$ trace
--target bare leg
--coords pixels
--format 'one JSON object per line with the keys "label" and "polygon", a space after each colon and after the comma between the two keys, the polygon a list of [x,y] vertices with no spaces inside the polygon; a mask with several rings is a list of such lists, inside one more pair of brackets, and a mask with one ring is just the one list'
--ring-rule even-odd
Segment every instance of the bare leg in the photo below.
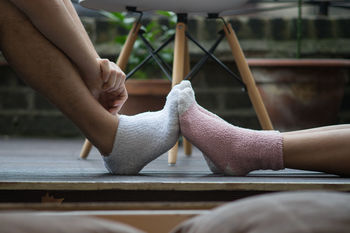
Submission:
{"label": "bare leg", "polygon": [[42,35],[17,8],[7,1],[0,0],[0,7],[1,11],[0,22],[0,47],[8,62],[23,79],[29,85],[49,99],[53,103],[68,117],[77,125],[91,142],[104,154],[109,153],[112,149],[113,144],[118,122],[118,119],[107,112],[93,97],[85,85],[75,68],[67,57],[44,37]]}
{"label": "bare leg", "polygon": [[90,47],[91,51],[94,51],[97,58],[98,56],[94,47],[83,25],[81,22],[79,17],[71,1],[72,0],[63,0],[64,3],[75,24],[75,26],[81,35],[83,35],[87,45]]}
{"label": "bare leg", "polygon": [[285,131],[284,135],[292,135],[299,134],[310,133],[326,131],[333,130],[346,129],[350,129],[350,124],[344,124],[340,125],[336,125],[320,127],[308,129],[294,131],[286,132]]}
{"label": "bare leg", "polygon": [[344,127],[346,128],[329,130],[311,131],[307,133],[293,134],[283,133],[284,143],[283,154],[285,167],[289,168],[319,171],[336,174],[350,176],[350,145],[349,141],[350,137],[350,127]]}

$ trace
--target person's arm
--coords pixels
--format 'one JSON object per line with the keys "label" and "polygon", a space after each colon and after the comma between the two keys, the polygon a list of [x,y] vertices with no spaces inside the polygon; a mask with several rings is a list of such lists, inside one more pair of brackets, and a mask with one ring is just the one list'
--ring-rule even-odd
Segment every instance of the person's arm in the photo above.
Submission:
{"label": "person's arm", "polygon": [[72,0],[63,0],[64,3],[69,13],[72,17],[77,29],[78,29],[79,34],[82,35],[90,48],[90,49],[94,51],[97,57],[99,57],[99,56],[96,52],[94,47],[79,17],[71,1]]}
{"label": "person's arm", "polygon": [[26,0],[11,0],[14,4],[26,14],[30,20],[39,30],[47,38],[67,55],[77,66],[79,70],[85,78],[91,77],[96,77],[99,75],[99,71],[96,59],[99,57],[94,49],[91,48],[80,31],[71,15],[62,0],[36,0],[35,2]]}
{"label": "person's arm", "polygon": [[[66,0],[36,0],[35,2],[26,0],[11,0],[16,6],[24,12],[36,28],[49,40],[65,53],[77,67],[84,81],[94,96],[98,98],[103,91],[109,90],[114,90],[113,98],[117,99],[120,93],[123,101],[118,100],[118,102],[125,103],[125,90],[120,87],[124,86],[125,74],[115,64],[100,59],[79,19],[77,14],[70,1]],[[106,103],[101,104],[106,105]]]}

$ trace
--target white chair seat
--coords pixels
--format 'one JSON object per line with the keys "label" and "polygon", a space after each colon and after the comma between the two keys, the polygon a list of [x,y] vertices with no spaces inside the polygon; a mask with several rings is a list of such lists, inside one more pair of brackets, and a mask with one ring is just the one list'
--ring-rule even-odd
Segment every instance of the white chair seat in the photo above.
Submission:
{"label": "white chair seat", "polygon": [[85,7],[93,9],[110,11],[113,12],[119,12],[126,11],[126,7],[136,7],[137,10],[142,11],[147,11],[160,10],[171,11],[177,13],[201,14],[212,13],[217,13],[221,15],[224,15],[226,11],[237,9],[244,4],[248,0],[80,0],[80,4]]}

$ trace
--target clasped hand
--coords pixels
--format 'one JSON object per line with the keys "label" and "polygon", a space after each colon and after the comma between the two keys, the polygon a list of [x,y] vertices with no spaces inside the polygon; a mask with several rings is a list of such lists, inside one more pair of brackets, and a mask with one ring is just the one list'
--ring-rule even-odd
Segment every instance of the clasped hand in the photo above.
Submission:
{"label": "clasped hand", "polygon": [[84,79],[85,83],[92,94],[104,108],[113,114],[118,113],[128,97],[127,91],[125,85],[125,81],[126,77],[124,73],[115,63],[110,61],[106,59],[97,58],[98,74],[96,79],[96,75],[91,75],[92,77]]}
{"label": "clasped hand", "polygon": [[100,65],[101,73],[101,77],[103,81],[102,91],[98,99],[98,100],[107,110],[113,114],[117,114],[127,99],[128,97],[127,91],[125,85],[126,76],[122,70],[113,62],[111,62],[107,59],[97,59]]}

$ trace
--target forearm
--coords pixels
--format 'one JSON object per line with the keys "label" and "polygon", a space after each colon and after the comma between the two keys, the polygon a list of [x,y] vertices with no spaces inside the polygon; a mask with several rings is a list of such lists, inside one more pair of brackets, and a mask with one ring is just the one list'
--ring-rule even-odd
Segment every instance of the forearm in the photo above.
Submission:
{"label": "forearm", "polygon": [[99,75],[99,67],[96,61],[98,56],[90,41],[85,37],[84,33],[81,33],[84,29],[75,22],[74,16],[71,15],[68,9],[62,0],[37,0],[34,2],[26,0],[11,0],[17,7],[23,11],[43,35],[60,49],[75,63],[83,77],[84,78],[97,78]]}
{"label": "forearm", "polygon": [[79,32],[84,38],[91,50],[95,53],[96,57],[100,57],[99,56],[96,51],[81,21],[71,1],[72,0],[63,0],[67,9],[72,17],[75,24]]}

